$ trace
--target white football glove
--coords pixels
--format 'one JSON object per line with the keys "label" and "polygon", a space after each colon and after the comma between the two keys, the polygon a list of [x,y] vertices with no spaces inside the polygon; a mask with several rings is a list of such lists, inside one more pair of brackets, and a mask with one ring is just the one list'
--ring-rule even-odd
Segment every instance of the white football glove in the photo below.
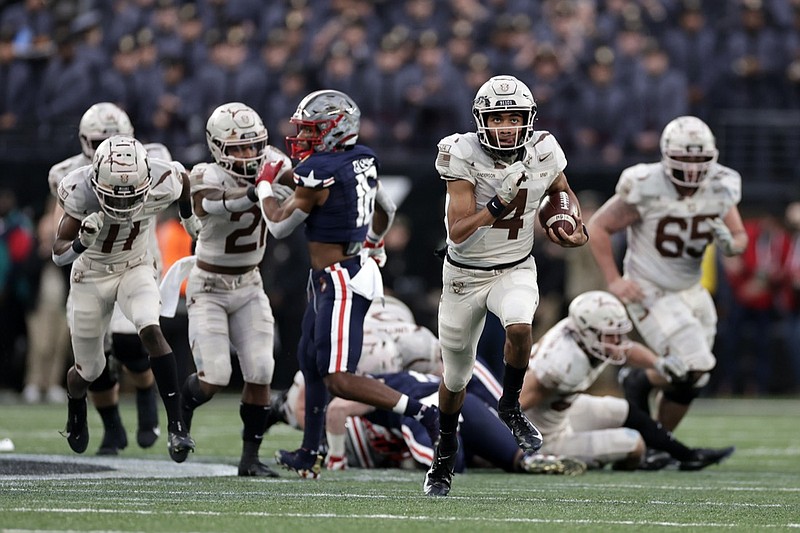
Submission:
{"label": "white football glove", "polygon": [[78,236],[81,244],[87,248],[90,248],[96,241],[104,225],[104,212],[94,212],[85,217],[81,223]]}
{"label": "white football glove", "polygon": [[181,225],[183,226],[185,230],[190,236],[192,240],[196,240],[200,232],[202,225],[200,221],[196,215],[192,214],[189,218],[180,218]]}
{"label": "white football glove", "polygon": [[277,182],[272,183],[272,189],[274,198],[281,204],[295,191],[290,187]]}
{"label": "white football glove", "polygon": [[658,373],[665,377],[669,382],[677,381],[681,381],[685,379],[689,369],[683,361],[673,354],[659,359],[655,363],[654,367]]}
{"label": "white football glove", "polygon": [[734,251],[733,246],[733,237],[731,232],[724,222],[720,217],[716,217],[707,221],[714,235],[715,242],[724,255],[732,255]]}
{"label": "white football glove", "polygon": [[516,196],[520,186],[527,178],[523,163],[518,161],[504,169],[505,177],[500,186],[496,190],[497,196],[506,204],[510,203]]}
{"label": "white football glove", "polygon": [[367,255],[372,259],[382,268],[386,264],[387,256],[384,245],[384,241],[382,238],[378,243],[374,243],[366,239],[363,244],[363,249],[367,251]]}

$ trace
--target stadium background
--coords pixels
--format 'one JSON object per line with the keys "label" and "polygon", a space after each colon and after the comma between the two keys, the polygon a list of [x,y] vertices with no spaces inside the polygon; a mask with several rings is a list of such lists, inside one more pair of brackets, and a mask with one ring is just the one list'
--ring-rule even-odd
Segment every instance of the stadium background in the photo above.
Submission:
{"label": "stadium background", "polygon": [[[472,130],[471,97],[480,84],[494,74],[511,73],[528,83],[539,105],[537,129],[550,130],[566,150],[570,183],[577,192],[593,191],[600,202],[611,195],[620,170],[631,163],[658,160],[657,137],[667,120],[685,113],[705,118],[717,135],[721,162],[739,170],[743,177],[742,214],[756,223],[766,218],[782,224],[787,203],[800,199],[800,3],[796,0],[562,0],[534,2],[523,0],[275,0],[201,0],[189,3],[176,0],[58,0],[0,1],[0,184],[4,199],[15,196],[16,212],[2,202],[0,240],[5,247],[12,224],[33,226],[46,208],[48,167],[80,150],[76,130],[82,112],[95,101],[114,101],[127,110],[142,142],[163,142],[186,167],[207,158],[203,125],[211,110],[224,101],[240,100],[257,109],[267,124],[272,144],[282,149],[289,117],[304,94],[322,87],[346,91],[362,106],[362,141],[374,148],[382,160],[384,175],[403,176],[411,186],[400,207],[400,223],[391,245],[386,281],[412,308],[420,322],[434,329],[441,266],[432,252],[443,240],[443,186],[433,168],[436,141],[451,132]],[[708,391],[713,394],[795,394],[800,386],[800,358],[785,334],[797,319],[797,303],[771,295],[767,306],[735,326],[726,323],[726,312],[738,305],[715,261],[708,262],[721,312],[721,332],[735,341],[717,355],[726,369]],[[304,297],[306,258],[301,234],[273,243],[263,270],[283,342],[275,387],[285,386],[296,365],[293,352]],[[2,388],[21,389],[27,336],[23,316],[33,308],[39,258],[32,253],[22,257],[2,253]],[[540,311],[542,324],[563,310],[570,265],[539,241],[540,282],[548,306]]]}

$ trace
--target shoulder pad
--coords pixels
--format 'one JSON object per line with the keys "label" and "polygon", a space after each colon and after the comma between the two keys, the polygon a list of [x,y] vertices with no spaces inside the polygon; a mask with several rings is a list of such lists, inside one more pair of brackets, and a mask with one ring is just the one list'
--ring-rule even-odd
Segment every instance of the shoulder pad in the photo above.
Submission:
{"label": "shoulder pad", "polygon": [[715,171],[707,178],[712,182],[710,183],[713,193],[727,197],[731,205],[737,205],[741,200],[741,176],[739,172],[731,168],[720,165],[717,165]]}
{"label": "shoulder pad", "polygon": [[467,134],[455,134],[444,138],[438,144],[438,152],[435,164],[438,173],[444,178],[466,178],[471,179],[471,169],[475,167],[470,160],[476,153],[476,149],[477,137],[473,135],[475,141]]}
{"label": "shoulder pad", "polygon": [[192,193],[201,190],[218,187],[221,183],[218,172],[216,172],[217,167],[215,165],[207,163],[199,163],[193,167],[189,175],[190,188]]}
{"label": "shoulder pad", "polygon": [[304,176],[295,171],[293,175],[293,179],[296,185],[302,187],[313,189],[322,189],[327,188],[334,184],[335,180],[333,176],[322,177],[321,175],[318,179],[314,169],[308,169],[308,174]]}
{"label": "shoulder pad", "polygon": [[164,145],[160,143],[148,143],[143,145],[147,153],[149,158],[155,159],[159,159],[167,161],[172,161],[173,159],[171,154],[168,148]]}
{"label": "shoulder pad", "polygon": [[640,202],[643,198],[657,194],[657,189],[661,187],[666,177],[662,177],[658,174],[663,171],[660,163],[654,163],[650,164],[638,164],[627,168],[623,170],[616,186],[615,191],[626,203],[632,204]]}
{"label": "shoulder pad", "polygon": [[80,220],[90,212],[99,211],[100,209],[99,203],[91,187],[89,174],[91,171],[91,167],[85,166],[72,171],[58,184],[57,197],[59,203],[68,215]]}
{"label": "shoulder pad", "polygon": [[292,167],[291,159],[285,154],[280,150],[268,144],[266,152],[267,153],[266,162],[272,162],[283,161],[283,169],[287,169]]}

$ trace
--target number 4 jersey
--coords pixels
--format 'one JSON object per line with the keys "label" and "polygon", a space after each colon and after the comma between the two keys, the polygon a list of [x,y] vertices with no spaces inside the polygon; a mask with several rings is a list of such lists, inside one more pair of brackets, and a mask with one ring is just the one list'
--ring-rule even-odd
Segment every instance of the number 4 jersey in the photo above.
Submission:
{"label": "number 4 jersey", "polygon": [[741,198],[741,178],[738,172],[718,164],[713,165],[693,196],[682,197],[668,178],[661,163],[635,165],[623,171],[616,187],[616,192],[624,202],[636,207],[641,220],[627,228],[627,249],[624,261],[624,269],[627,277],[646,280],[665,290],[678,291],[686,289],[699,282],[701,275],[701,263],[706,246],[714,239],[707,220],[717,217],[724,217],[730,208],[738,204]]}
{"label": "number 4 jersey", "polygon": [[[463,243],[456,245],[448,238],[449,254],[452,259],[460,263],[478,267],[487,267],[517,261],[530,255],[533,246],[535,215],[542,197],[546,191],[568,164],[563,151],[553,136],[545,131],[535,131],[531,140],[523,146],[524,154],[522,160],[527,179],[521,184],[517,195],[508,206],[504,214],[485,232],[477,232]],[[466,180],[473,184],[477,211],[483,209],[488,201],[493,197],[506,176],[505,164],[490,157],[483,149],[475,133],[449,135],[440,141],[435,165],[442,179],[449,181],[460,179]],[[445,228],[449,226],[445,214]]]}
{"label": "number 4 jersey", "polygon": [[[148,252],[153,233],[151,228],[156,222],[156,215],[178,199],[182,192],[182,176],[185,171],[181,163],[150,159],[150,169],[152,180],[151,188],[145,200],[144,208],[136,216],[129,220],[117,220],[106,215],[104,224],[97,241],[81,256],[105,264],[117,264],[138,260]],[[90,164],[70,172],[59,184],[57,192],[59,201],[65,212],[75,219],[82,220],[91,213],[101,211],[100,205],[91,183],[93,168]]]}

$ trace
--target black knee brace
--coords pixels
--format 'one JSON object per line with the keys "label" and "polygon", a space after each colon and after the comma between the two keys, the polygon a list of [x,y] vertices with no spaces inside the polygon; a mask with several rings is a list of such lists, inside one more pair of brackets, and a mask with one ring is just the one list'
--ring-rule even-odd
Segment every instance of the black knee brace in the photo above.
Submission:
{"label": "black knee brace", "polygon": [[150,360],[142,345],[141,341],[138,335],[134,334],[124,334],[114,333],[112,339],[114,357],[118,359],[128,370],[134,373],[140,373],[144,372],[150,368]]}
{"label": "black knee brace", "polygon": [[89,385],[89,390],[93,392],[104,392],[112,389],[118,383],[115,373],[112,372],[111,366],[107,358],[105,367],[99,377]]}
{"label": "black knee brace", "polygon": [[664,398],[674,403],[682,405],[689,405],[693,400],[699,396],[700,389],[694,387],[694,383],[691,379],[674,383],[670,387],[663,389],[663,394]]}

